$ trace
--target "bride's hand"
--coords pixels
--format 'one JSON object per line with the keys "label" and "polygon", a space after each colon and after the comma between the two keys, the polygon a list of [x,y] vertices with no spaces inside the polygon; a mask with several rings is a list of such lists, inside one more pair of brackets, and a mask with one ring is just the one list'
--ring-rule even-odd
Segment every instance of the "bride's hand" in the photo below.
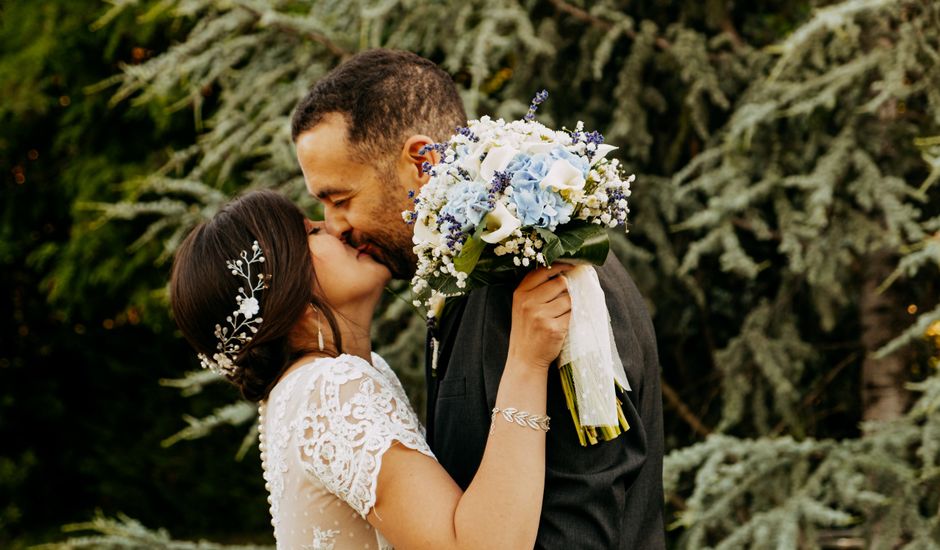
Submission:
{"label": "bride's hand", "polygon": [[524,364],[546,369],[558,356],[567,333],[571,309],[571,303],[565,279],[559,275],[574,268],[567,264],[557,264],[551,268],[539,268],[526,275],[513,294],[512,319],[509,347],[509,356]]}

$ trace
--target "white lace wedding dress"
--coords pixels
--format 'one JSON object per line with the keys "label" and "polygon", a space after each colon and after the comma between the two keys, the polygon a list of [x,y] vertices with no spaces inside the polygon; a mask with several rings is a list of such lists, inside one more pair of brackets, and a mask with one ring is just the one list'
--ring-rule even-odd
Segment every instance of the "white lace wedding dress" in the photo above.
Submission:
{"label": "white lace wedding dress", "polygon": [[277,548],[323,550],[391,548],[387,542],[365,519],[376,501],[376,484],[383,454],[395,442],[434,458],[424,438],[424,432],[395,374],[380,356],[372,353],[372,365],[359,357],[344,355],[334,358],[321,358],[296,368],[279,380],[259,410],[261,454]]}

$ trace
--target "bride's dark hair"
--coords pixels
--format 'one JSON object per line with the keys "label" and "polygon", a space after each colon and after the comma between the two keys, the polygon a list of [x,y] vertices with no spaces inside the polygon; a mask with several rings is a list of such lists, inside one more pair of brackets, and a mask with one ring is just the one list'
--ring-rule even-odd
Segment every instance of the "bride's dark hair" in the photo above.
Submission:
{"label": "bride's dark hair", "polygon": [[181,244],[175,255],[170,284],[170,299],[175,319],[184,336],[197,351],[211,357],[217,352],[218,339],[214,333],[216,325],[226,326],[226,320],[237,308],[238,287],[246,285],[244,279],[233,276],[226,266],[227,261],[239,258],[242,251],[250,251],[253,242],[257,240],[266,261],[258,265],[268,281],[268,288],[260,291],[258,315],[263,319],[248,345],[243,345],[235,360],[236,370],[229,380],[239,387],[243,396],[251,402],[263,401],[288,365],[314,349],[290,342],[290,333],[311,304],[321,312],[332,332],[335,349],[325,351],[339,354],[342,346],[336,318],[328,304],[313,291],[315,274],[308,247],[304,214],[288,199],[272,191],[253,191],[228,203],[210,220],[196,227]]}

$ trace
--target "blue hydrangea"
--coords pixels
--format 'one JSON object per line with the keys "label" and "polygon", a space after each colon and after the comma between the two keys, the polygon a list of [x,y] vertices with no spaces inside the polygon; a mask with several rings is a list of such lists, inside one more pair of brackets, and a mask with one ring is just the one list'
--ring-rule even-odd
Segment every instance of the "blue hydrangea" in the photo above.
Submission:
{"label": "blue hydrangea", "polygon": [[555,191],[543,189],[540,185],[555,160],[551,154],[522,155],[516,155],[505,170],[512,175],[510,185],[513,189],[511,200],[516,205],[516,215],[524,226],[541,227],[553,230],[559,225],[570,221],[574,207],[566,201]]}
{"label": "blue hydrangea", "polygon": [[548,155],[544,154],[529,155],[520,153],[515,156],[507,166],[506,172],[511,174],[511,185],[514,187],[522,183],[529,182],[535,182],[537,185],[547,174],[553,161]]}
{"label": "blue hydrangea", "polygon": [[441,214],[451,216],[460,226],[460,231],[465,231],[478,225],[491,208],[486,188],[481,184],[477,182],[463,181],[452,187],[447,193],[445,206],[441,210]]}

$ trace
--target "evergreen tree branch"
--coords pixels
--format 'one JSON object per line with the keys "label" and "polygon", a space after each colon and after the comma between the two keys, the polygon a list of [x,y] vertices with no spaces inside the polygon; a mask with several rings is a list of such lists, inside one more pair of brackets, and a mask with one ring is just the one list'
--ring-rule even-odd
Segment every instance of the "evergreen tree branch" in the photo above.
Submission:
{"label": "evergreen tree branch", "polygon": [[34,548],[46,550],[109,549],[125,549],[189,550],[270,550],[270,547],[250,545],[226,545],[203,541],[194,542],[174,540],[165,529],[149,530],[142,523],[123,514],[118,514],[116,518],[108,518],[99,511],[91,521],[63,526],[65,532],[77,532],[90,531],[100,533],[93,536],[74,537],[64,542],[40,545]]}
{"label": "evergreen tree branch", "polygon": [[[557,10],[572,16],[578,20],[589,24],[603,31],[608,31],[612,29],[614,24],[598,17],[583,9],[573,5],[563,0],[548,0]],[[655,45],[662,50],[669,50],[672,46],[668,40],[662,37],[657,37],[654,41]],[[637,32],[631,28],[624,28],[622,32],[632,40],[636,40],[637,36]]]}
{"label": "evergreen tree branch", "polygon": [[712,430],[705,425],[688,407],[681,398],[673,387],[664,380],[661,383],[663,397],[676,412],[693,430],[697,434],[702,437],[706,437],[712,433]]}
{"label": "evergreen tree branch", "polygon": [[289,17],[277,15],[273,12],[263,12],[259,9],[252,6],[251,1],[239,0],[235,2],[238,7],[254,16],[262,26],[274,29],[311,40],[325,47],[328,51],[341,60],[353,54],[337,44],[323,33],[302,29],[291,21]]}

